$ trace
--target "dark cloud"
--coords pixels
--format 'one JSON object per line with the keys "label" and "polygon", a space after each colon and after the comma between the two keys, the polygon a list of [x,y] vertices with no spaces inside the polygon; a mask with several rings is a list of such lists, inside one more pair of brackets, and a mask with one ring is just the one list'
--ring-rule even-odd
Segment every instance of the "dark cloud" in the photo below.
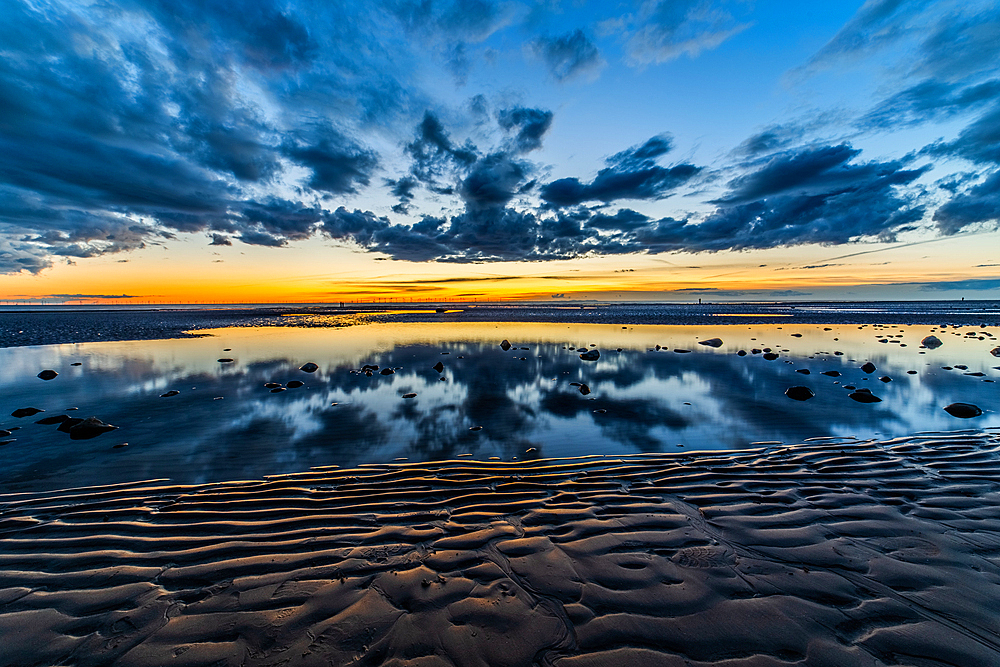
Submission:
{"label": "dark cloud", "polygon": [[284,155],[312,171],[312,175],[306,184],[312,189],[332,194],[355,193],[357,185],[368,185],[371,174],[378,165],[377,156],[371,151],[363,148],[333,128],[317,129],[308,136],[286,142],[281,149]]}
{"label": "dark cloud", "polygon": [[1000,98],[1000,80],[993,79],[983,82],[966,86],[933,79],[927,79],[896,94],[883,101],[863,116],[859,123],[865,129],[884,130],[906,125],[915,125],[951,117],[971,111],[975,111],[983,106]]}
{"label": "dark cloud", "polygon": [[969,279],[953,281],[945,281],[920,284],[920,289],[926,291],[994,291],[1000,289],[1000,278],[988,278],[984,279]]}
{"label": "dark cloud", "polygon": [[552,112],[547,110],[518,107],[501,110],[498,115],[498,123],[500,127],[509,132],[516,132],[514,139],[516,152],[525,153],[541,148],[542,139],[551,126],[553,116]]}
{"label": "dark cloud", "polygon": [[978,223],[992,223],[995,227],[1000,221],[1000,170],[995,170],[984,181],[955,196],[936,210],[934,220],[941,232],[948,235],[956,233],[971,225]]}
{"label": "dark cloud", "polygon": [[621,199],[655,200],[664,198],[698,174],[701,168],[691,164],[683,163],[668,168],[657,165],[655,160],[669,151],[671,147],[671,139],[666,135],[659,135],[640,145],[614,155],[607,160],[608,167],[599,171],[592,183],[585,184],[576,178],[563,178],[541,186],[540,195],[544,201],[556,207],[573,206],[590,201],[601,201],[606,203]]}
{"label": "dark cloud", "polygon": [[400,214],[407,214],[414,196],[414,191],[418,185],[418,181],[413,176],[405,176],[398,179],[385,179],[385,184],[390,187],[390,192],[399,202],[392,207],[393,212]]}
{"label": "dark cloud", "polygon": [[219,234],[212,234],[212,242],[208,245],[217,246],[231,246],[232,244],[230,239],[226,236]]}
{"label": "dark cloud", "polygon": [[582,31],[578,29],[557,37],[541,37],[531,42],[528,46],[529,53],[545,62],[551,75],[558,81],[566,81],[579,77],[595,77],[606,64],[595,46]]}

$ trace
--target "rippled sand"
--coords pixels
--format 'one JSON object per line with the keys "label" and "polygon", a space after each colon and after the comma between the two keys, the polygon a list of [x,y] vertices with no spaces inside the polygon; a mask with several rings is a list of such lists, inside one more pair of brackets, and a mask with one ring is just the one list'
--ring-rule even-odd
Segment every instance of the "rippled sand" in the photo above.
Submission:
{"label": "rippled sand", "polygon": [[0,665],[237,665],[588,666],[955,665],[973,667],[1000,663],[1000,434],[955,433],[865,443],[829,441],[738,452],[583,458],[514,463],[462,461],[324,469],[254,481],[185,486],[149,482],[42,493],[0,495]]}

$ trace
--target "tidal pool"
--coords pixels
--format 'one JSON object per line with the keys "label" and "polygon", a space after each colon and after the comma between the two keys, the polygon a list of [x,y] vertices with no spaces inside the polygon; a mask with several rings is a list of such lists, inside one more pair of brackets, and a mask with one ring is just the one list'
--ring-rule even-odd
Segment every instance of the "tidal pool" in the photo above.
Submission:
{"label": "tidal pool", "polygon": [[[201,338],[0,348],[0,428],[12,432],[0,439],[0,491],[16,492],[166,478],[180,483],[258,478],[323,466],[462,458],[513,460],[529,458],[731,449],[825,438],[833,445],[846,439],[887,439],[927,431],[1000,429],[1000,359],[990,353],[999,344],[989,329],[962,327],[773,324],[704,326],[452,322],[375,324],[336,328],[237,328],[206,330]],[[119,428],[88,439],[77,439],[37,420],[61,415],[98,418]],[[970,420],[953,417],[942,408],[956,402],[976,404],[984,413]],[[791,386],[807,386],[816,396],[795,402],[783,393]],[[857,403],[847,387],[870,390],[881,402]],[[919,342],[932,332],[945,343],[937,349],[923,349]],[[296,381],[304,384],[275,393],[264,384]],[[45,411],[17,419],[11,413],[27,406]],[[600,350],[597,361],[580,360],[582,350]],[[60,374],[47,382],[35,376],[45,368]],[[298,369],[307,361],[319,366],[312,374]],[[721,337],[719,348],[698,342]],[[859,368],[868,361],[877,367],[870,373]],[[369,376],[360,370],[366,365],[379,367]],[[779,357],[765,360],[764,349]]]}

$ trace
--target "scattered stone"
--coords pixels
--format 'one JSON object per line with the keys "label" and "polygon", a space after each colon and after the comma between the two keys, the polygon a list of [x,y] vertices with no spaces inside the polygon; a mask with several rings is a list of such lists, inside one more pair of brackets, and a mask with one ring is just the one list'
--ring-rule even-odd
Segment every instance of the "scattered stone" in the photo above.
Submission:
{"label": "scattered stone", "polygon": [[863,371],[868,374],[875,372],[877,368],[872,362],[867,362],[859,368]]}
{"label": "scattered stone", "polygon": [[682,354],[691,352],[691,350],[685,349],[674,349],[673,352]]}
{"label": "scattered stone", "polygon": [[373,371],[378,371],[380,367],[378,365],[370,364],[366,364],[361,368],[361,372],[368,373],[375,372]]}
{"label": "scattered stone", "polygon": [[917,371],[913,370],[909,370],[905,372],[908,374],[913,375],[917,374]]}
{"label": "scattered stone", "polygon": [[82,362],[74,362],[69,365],[73,366],[81,366],[82,364]]}
{"label": "scattered stone", "polygon": [[12,431],[4,429],[0,429],[0,437],[8,437],[12,435]]}
{"label": "scattered stone", "polygon": [[849,398],[861,403],[874,403],[881,402],[881,399],[870,393],[870,391],[864,389],[860,389],[848,395]]}
{"label": "scattered stone", "polygon": [[386,368],[381,369],[380,374],[384,376],[395,374],[395,372],[392,368],[386,367]]}
{"label": "scattered stone", "polygon": [[287,388],[291,389],[300,387],[304,385],[304,382],[297,380],[290,380],[286,385]]}
{"label": "scattered stone", "polygon": [[130,443],[125,442],[113,445],[112,449],[119,449],[127,447]]}
{"label": "scattered stone", "polygon": [[479,431],[483,429],[483,426],[479,425],[476,425],[469,428],[470,431]]}
{"label": "scattered stone", "polygon": [[971,418],[979,416],[983,414],[983,412],[977,405],[966,403],[954,403],[944,407],[944,410],[954,417],[961,418]]}
{"label": "scattered stone", "polygon": [[590,361],[596,361],[600,356],[600,352],[596,349],[590,349],[580,354],[579,356],[581,360]]}
{"label": "scattered stone", "polygon": [[80,424],[85,420],[81,418],[71,418],[66,420],[65,420],[58,426],[57,430],[65,433],[69,433],[71,429]]}
{"label": "scattered stone", "polygon": [[13,411],[10,415],[16,418],[20,418],[32,416],[41,412],[44,412],[44,410],[31,407],[25,408],[20,408]]}
{"label": "scattered stone", "polygon": [[883,376],[879,377],[879,380],[884,383],[888,383],[892,381],[892,378],[888,376]]}
{"label": "scattered stone", "polygon": [[280,384],[282,383],[272,382],[268,382],[263,385],[265,388],[272,389],[283,386]]}
{"label": "scattered stone", "polygon": [[299,367],[299,370],[309,373],[314,373],[319,369],[318,365],[312,362],[308,362]]}
{"label": "scattered stone", "polygon": [[70,438],[74,440],[86,439],[90,439],[112,430],[116,430],[119,427],[105,423],[96,417],[92,415],[69,429]]}
{"label": "scattered stone", "polygon": [[963,374],[963,375],[976,377],[984,377],[986,373],[978,372],[968,372]]}
{"label": "scattered stone", "polygon": [[219,358],[217,361],[220,363],[230,363],[234,362],[234,359],[230,358]]}
{"label": "scattered stone", "polygon": [[699,341],[698,344],[707,346],[715,348],[719,348],[724,344],[722,339],[718,338],[712,338],[703,341]]}
{"label": "scattered stone", "polygon": [[929,349],[935,349],[943,345],[943,343],[940,339],[933,335],[929,335],[921,340],[921,345]]}
{"label": "scattered stone", "polygon": [[432,369],[440,373],[443,372],[444,367],[442,363],[439,361],[433,367],[432,365]]}
{"label": "scattered stone", "polygon": [[801,338],[803,335],[800,333],[794,333],[790,335],[793,337]]}
{"label": "scattered stone", "polygon": [[747,353],[746,351],[741,349],[737,352],[737,356],[743,357],[747,355]]}
{"label": "scattered stone", "polygon": [[226,348],[222,350],[225,352],[231,351],[231,348]]}
{"label": "scattered stone", "polygon": [[608,411],[605,409],[597,409],[593,411],[593,412],[597,414],[604,414]]}
{"label": "scattered stone", "polygon": [[998,346],[990,350],[990,354],[995,357],[1000,357],[1000,346]]}
{"label": "scattered stone", "polygon": [[953,367],[957,369],[963,370],[963,371],[968,369],[968,366],[963,364],[957,364]]}
{"label": "scattered stone", "polygon": [[280,386],[270,390],[270,393],[280,393],[286,391],[285,387]]}
{"label": "scattered stone", "polygon": [[507,350],[508,352],[511,347],[511,346],[510,342],[506,339],[505,339],[501,342],[500,346],[502,350],[506,352]]}
{"label": "scattered stone", "polygon": [[828,371],[822,372],[822,374],[827,376],[834,377],[838,377],[842,375],[839,371],[831,370],[832,371]]}
{"label": "scattered stone", "polygon": [[771,361],[775,360],[779,358],[779,354],[772,352],[767,352],[763,354],[763,359]]}
{"label": "scattered stone", "polygon": [[591,393],[591,391],[588,385],[584,383],[580,383],[579,390],[582,395],[587,395]]}
{"label": "scattered stone", "polygon": [[38,373],[37,377],[41,379],[46,381],[51,380],[58,376],[58,374],[55,370],[47,369]]}
{"label": "scattered stone", "polygon": [[160,395],[160,397],[170,397],[178,395],[180,393],[179,390],[170,390]]}
{"label": "scattered stone", "polygon": [[789,398],[798,401],[805,401],[814,397],[815,395],[813,391],[809,388],[804,386],[791,386],[783,393]]}
{"label": "scattered stone", "polygon": [[803,369],[796,369],[795,373],[796,372],[801,374],[808,375],[811,373],[809,369],[801,368]]}
{"label": "scattered stone", "polygon": [[418,394],[410,392],[412,393],[406,393],[402,395],[402,398],[406,399],[415,398]]}
{"label": "scattered stone", "polygon": [[40,419],[35,422],[36,424],[47,425],[59,424],[71,418],[67,415],[63,414],[64,415],[57,415],[44,418]]}
{"label": "scattered stone", "polygon": [[754,355],[761,354],[762,350],[756,348],[752,348],[750,353]]}

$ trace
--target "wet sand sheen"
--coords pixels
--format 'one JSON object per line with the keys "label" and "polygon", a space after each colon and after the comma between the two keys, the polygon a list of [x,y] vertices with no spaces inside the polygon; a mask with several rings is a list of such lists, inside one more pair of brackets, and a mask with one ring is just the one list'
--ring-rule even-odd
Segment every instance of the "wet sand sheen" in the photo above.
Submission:
{"label": "wet sand sheen", "polygon": [[824,442],[737,452],[580,458],[516,463],[460,461],[321,469],[257,481],[186,486],[149,482],[0,497],[0,663],[96,665],[553,665],[567,667],[606,665],[830,665],[1000,665],[1000,435],[957,433],[918,436],[879,443]]}

